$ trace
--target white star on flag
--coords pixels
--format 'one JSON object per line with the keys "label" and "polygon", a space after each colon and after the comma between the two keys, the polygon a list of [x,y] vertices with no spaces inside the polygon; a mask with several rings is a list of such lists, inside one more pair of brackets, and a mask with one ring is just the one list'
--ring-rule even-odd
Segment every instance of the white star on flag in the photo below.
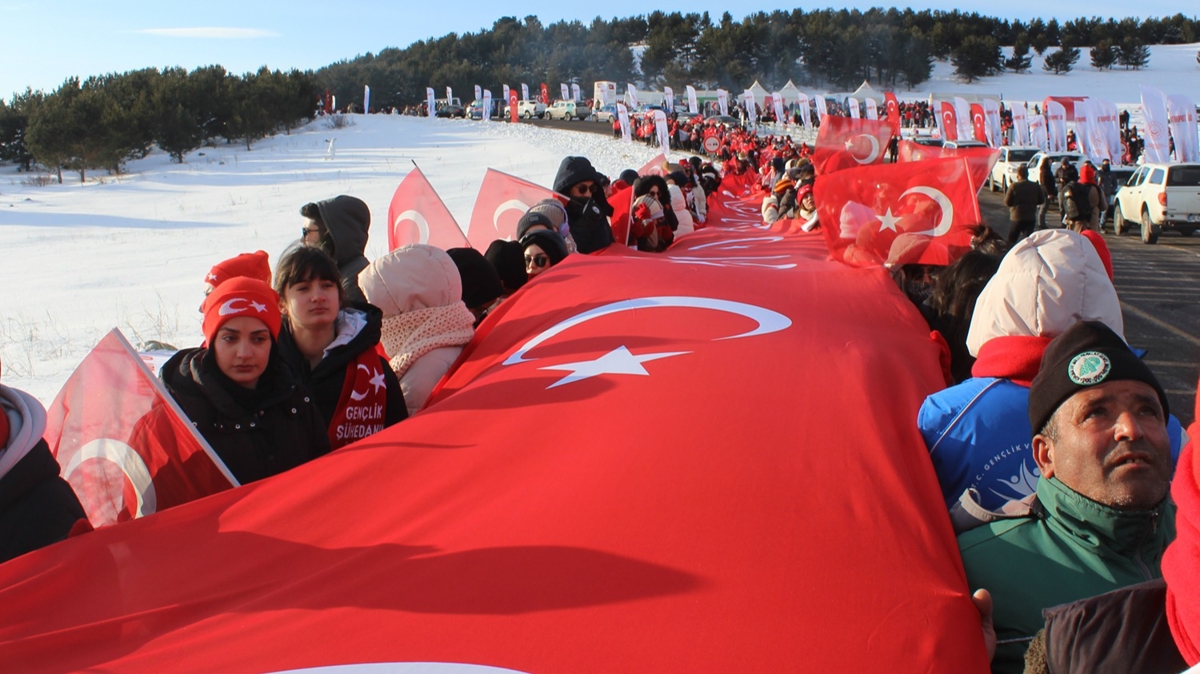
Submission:
{"label": "white star on flag", "polygon": [[691,351],[654,353],[635,356],[623,345],[594,360],[560,364],[538,368],[542,370],[558,370],[572,373],[547,387],[547,389],[606,374],[621,374],[649,376],[649,372],[643,367],[642,363],[669,357],[687,354]]}
{"label": "white star on flag", "polygon": [[265,312],[267,310],[267,306],[263,304],[257,302],[251,301],[250,304],[251,306],[256,312],[261,313]]}
{"label": "white star on flag", "polygon": [[894,231],[897,231],[896,223],[900,221],[901,218],[894,216],[889,206],[884,215],[878,215],[874,216],[881,221],[880,231],[887,229]]}
{"label": "white star on flag", "polygon": [[374,386],[376,393],[381,389],[386,388],[386,385],[383,372],[381,371],[376,371],[373,376],[369,381],[370,385]]}

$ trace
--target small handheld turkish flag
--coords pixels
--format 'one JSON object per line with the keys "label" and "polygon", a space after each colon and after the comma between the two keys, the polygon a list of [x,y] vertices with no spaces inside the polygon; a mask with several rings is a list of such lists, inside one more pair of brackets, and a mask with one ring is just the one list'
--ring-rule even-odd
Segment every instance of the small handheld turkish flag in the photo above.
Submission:
{"label": "small handheld turkish flag", "polygon": [[834,258],[856,266],[878,265],[887,260],[892,244],[900,234],[911,233],[930,237],[931,241],[952,251],[969,249],[973,226],[981,221],[976,193],[966,160],[961,158],[941,158],[922,161],[864,167],[840,173],[836,178],[817,178],[815,196],[826,241]]}
{"label": "small handheld turkish flag", "polygon": [[466,237],[444,203],[418,167],[414,165],[413,170],[408,173],[398,186],[389,205],[388,216],[388,250],[394,250],[407,244],[418,243],[433,245],[444,250],[468,245]]}
{"label": "small handheld turkish flag", "polygon": [[77,367],[47,411],[46,440],[61,467],[61,473],[76,492],[93,527],[101,527],[139,517],[237,486],[235,479],[116,328],[106,335]]}

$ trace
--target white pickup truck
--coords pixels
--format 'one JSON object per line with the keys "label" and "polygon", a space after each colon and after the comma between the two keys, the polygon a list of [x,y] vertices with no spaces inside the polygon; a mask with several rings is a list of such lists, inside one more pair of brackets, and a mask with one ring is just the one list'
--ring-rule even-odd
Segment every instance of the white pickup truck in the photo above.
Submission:
{"label": "white pickup truck", "polygon": [[1189,236],[1200,227],[1200,163],[1172,164],[1143,164],[1117,192],[1113,216],[1115,232],[1120,235],[1134,223],[1140,225],[1142,242],[1154,244],[1163,230],[1174,230],[1185,236]]}
{"label": "white pickup truck", "polygon": [[[999,190],[1006,193],[1010,185],[1016,182],[1017,165],[1026,164],[1039,152],[1039,148],[1030,146],[1003,146],[999,148],[1000,154],[988,178],[988,186],[991,191]],[[1037,182],[1038,176],[1031,172],[1030,179]]]}

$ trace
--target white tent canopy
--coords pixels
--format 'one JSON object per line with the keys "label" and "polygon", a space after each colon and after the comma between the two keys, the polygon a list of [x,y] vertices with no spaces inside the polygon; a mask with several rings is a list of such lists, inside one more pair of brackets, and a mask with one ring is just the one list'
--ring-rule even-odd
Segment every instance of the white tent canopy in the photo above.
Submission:
{"label": "white tent canopy", "polygon": [[763,105],[767,96],[771,94],[756,80],[747,90],[753,93],[756,104]]}
{"label": "white tent canopy", "polygon": [[799,99],[800,91],[790,79],[786,85],[779,90],[779,92],[787,103],[794,103]]}
{"label": "white tent canopy", "polygon": [[872,88],[868,81],[864,80],[860,86],[856,91],[849,95],[861,101],[868,98],[880,103],[884,102],[884,95]]}

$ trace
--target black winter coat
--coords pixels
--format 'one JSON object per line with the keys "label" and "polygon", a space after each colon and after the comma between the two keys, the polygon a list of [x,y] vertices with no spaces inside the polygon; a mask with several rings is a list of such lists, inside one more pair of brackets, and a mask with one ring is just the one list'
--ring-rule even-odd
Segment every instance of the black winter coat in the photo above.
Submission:
{"label": "black winter coat", "polygon": [[330,448],[324,421],[311,397],[276,351],[258,385],[257,394],[259,402],[249,410],[237,401],[251,395],[250,390],[230,392],[236,386],[217,369],[215,355],[205,348],[181,350],[164,365],[161,376],[169,391],[187,416],[240,483],[245,484],[283,472],[329,452]]}
{"label": "black winter coat", "polygon": [[44,439],[40,441],[0,479],[0,563],[40,548],[65,539],[73,526],[81,519],[86,520],[86,515],[78,499],[69,484],[59,476],[60,468]]}
{"label": "black winter coat", "polygon": [[579,253],[589,253],[604,249],[613,243],[614,239],[608,217],[611,213],[611,207],[602,199],[589,199],[585,201],[571,199],[566,207],[570,232]]}
{"label": "black winter coat", "polygon": [[[347,374],[347,367],[353,365],[361,353],[369,349],[374,350],[379,342],[381,331],[382,312],[378,307],[365,303],[351,303],[343,309],[357,310],[366,314],[367,320],[366,326],[346,344],[333,348],[313,369],[296,344],[288,322],[284,321],[279,335],[278,354],[309,392],[327,427],[339,402]],[[407,408],[398,380],[387,359],[379,356],[386,386],[387,404],[385,425],[390,426],[407,418]]]}
{"label": "black winter coat", "polygon": [[323,242],[322,247],[335,259],[341,276],[345,299],[350,301],[367,302],[358,284],[358,274],[370,265],[364,254],[368,238],[371,217],[368,206],[360,199],[345,194],[334,198],[316,202],[331,243]]}

